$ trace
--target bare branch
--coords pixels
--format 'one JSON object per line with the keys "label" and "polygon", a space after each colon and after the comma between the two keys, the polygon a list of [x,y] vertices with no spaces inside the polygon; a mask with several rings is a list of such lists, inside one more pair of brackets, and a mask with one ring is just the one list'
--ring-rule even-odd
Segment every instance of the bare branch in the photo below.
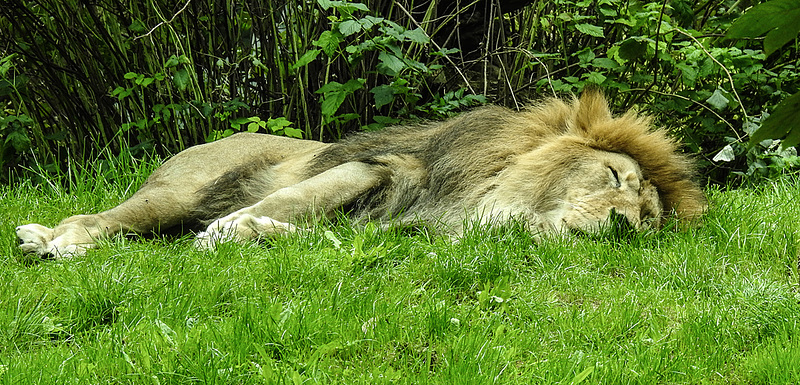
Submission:
{"label": "bare branch", "polygon": [[187,0],[187,1],[181,9],[176,13],[175,13],[169,21],[163,21],[154,26],[152,29],[145,34],[134,38],[134,41],[148,36],[152,34],[155,30],[164,24],[169,24],[173,22],[177,16],[183,12],[188,6],[190,4],[191,0]]}

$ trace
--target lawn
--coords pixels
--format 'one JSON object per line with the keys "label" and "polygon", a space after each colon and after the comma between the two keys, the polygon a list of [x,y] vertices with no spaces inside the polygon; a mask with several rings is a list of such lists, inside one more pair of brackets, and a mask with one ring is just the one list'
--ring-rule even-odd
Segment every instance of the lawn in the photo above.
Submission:
{"label": "lawn", "polygon": [[798,181],[787,179],[749,189],[708,191],[712,206],[701,227],[684,231],[668,230],[642,235],[551,239],[536,244],[518,227],[471,230],[459,243],[431,235],[424,229],[380,229],[371,225],[355,229],[345,223],[322,225],[310,235],[284,237],[260,244],[223,246],[213,253],[193,250],[191,238],[114,238],[82,257],[61,261],[38,261],[22,256],[16,248],[14,226],[30,222],[53,225],[66,215],[111,207],[132,193],[149,169],[145,165],[128,172],[113,171],[107,179],[77,175],[69,190],[48,183],[0,187],[0,256],[0,384],[148,383],[153,384],[216,383],[246,384],[277,383],[442,383],[446,384],[531,383],[636,383],[787,384],[800,382],[800,304],[797,245],[800,216]]}

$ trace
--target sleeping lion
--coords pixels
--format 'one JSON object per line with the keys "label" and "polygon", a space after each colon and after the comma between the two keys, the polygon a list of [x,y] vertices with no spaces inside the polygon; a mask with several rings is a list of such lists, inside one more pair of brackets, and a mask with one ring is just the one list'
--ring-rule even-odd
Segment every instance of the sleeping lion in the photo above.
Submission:
{"label": "sleeping lion", "polygon": [[362,133],[333,144],[261,134],[240,133],[218,141],[192,147],[175,155],[156,170],[133,196],[115,208],[96,214],[71,216],[52,229],[38,224],[19,225],[16,230],[22,252],[57,258],[78,255],[95,246],[98,239],[120,233],[149,233],[173,228],[198,230],[195,246],[210,250],[222,241],[244,242],[301,230],[320,218],[332,218],[340,211],[357,221],[371,220],[386,224],[425,224],[457,237],[468,223],[493,224],[520,220],[534,237],[564,232],[598,232],[612,217],[623,218],[635,229],[657,228],[672,214],[677,220],[692,221],[702,214],[708,205],[702,191],[693,181],[693,165],[689,158],[677,151],[677,145],[664,130],[650,128],[650,119],[632,112],[613,117],[601,92],[587,91],[578,100],[549,99],[518,112],[495,106],[482,107],[443,122],[391,128],[378,132]]}

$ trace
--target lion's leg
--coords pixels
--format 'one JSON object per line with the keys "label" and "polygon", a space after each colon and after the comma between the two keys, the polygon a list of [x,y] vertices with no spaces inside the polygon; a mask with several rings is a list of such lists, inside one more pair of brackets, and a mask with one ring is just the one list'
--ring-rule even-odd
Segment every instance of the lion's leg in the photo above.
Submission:
{"label": "lion's leg", "polygon": [[122,226],[118,224],[113,225],[98,214],[91,215],[77,215],[68,218],[52,229],[35,223],[20,226],[16,228],[16,233],[20,243],[20,249],[25,253],[34,253],[42,257],[63,258],[85,254],[86,250],[94,247],[98,239],[117,233]]}
{"label": "lion's leg", "polygon": [[[25,252],[46,256],[60,257],[83,254],[87,249],[93,247],[98,239],[120,233],[134,232],[143,234],[157,231],[185,223],[195,222],[199,214],[197,210],[203,199],[203,189],[225,175],[236,175],[237,170],[245,170],[252,175],[258,175],[276,164],[298,158],[298,162],[328,145],[322,143],[292,139],[270,135],[241,133],[220,140],[186,149],[168,160],[152,174],[141,188],[130,198],[118,206],[98,214],[80,215],[68,218],[52,229],[34,223],[17,227],[17,235],[20,240],[20,248]],[[266,186],[271,192],[274,188]]]}
{"label": "lion's leg", "polygon": [[35,223],[20,226],[16,228],[16,233],[20,243],[20,249],[25,253],[34,253],[42,257],[65,258],[84,254],[86,250],[95,247],[97,240],[126,230],[126,226],[108,220],[99,214],[91,215],[77,215],[68,218],[52,229]]}
{"label": "lion's leg", "polygon": [[239,210],[215,221],[209,225],[206,231],[198,234],[195,244],[200,249],[212,249],[217,243],[231,240],[240,242],[283,233],[294,232],[299,229],[288,221],[315,216],[330,217],[336,209],[353,201],[371,189],[381,184],[385,179],[385,172],[382,167],[359,162],[349,162],[330,169],[320,174],[293,185],[279,189],[256,204]]}
{"label": "lion's leg", "polygon": [[61,258],[82,255],[89,249],[95,247],[97,240],[121,233],[147,233],[174,226],[190,216],[190,212],[184,208],[191,207],[186,198],[174,198],[172,193],[150,188],[144,188],[116,207],[97,214],[71,216],[65,219],[52,229],[35,223],[20,226],[15,229],[20,243],[20,249],[25,253],[34,253],[43,257]]}
{"label": "lion's leg", "polygon": [[[66,218],[52,229],[35,223],[17,227],[16,231],[21,250],[26,253],[34,253],[44,257],[62,258],[85,254],[86,250],[95,247],[97,240],[121,233],[134,233],[145,234],[167,229],[192,219],[193,213],[192,209],[196,207],[199,197],[196,192],[202,185],[204,180],[210,178],[203,176],[198,177],[196,173],[189,173],[185,176],[171,170],[169,165],[181,167],[180,158],[178,163],[174,161],[157,170],[135,194],[117,206],[99,213],[86,215],[77,215]],[[162,177],[165,172],[178,175],[170,178]]]}

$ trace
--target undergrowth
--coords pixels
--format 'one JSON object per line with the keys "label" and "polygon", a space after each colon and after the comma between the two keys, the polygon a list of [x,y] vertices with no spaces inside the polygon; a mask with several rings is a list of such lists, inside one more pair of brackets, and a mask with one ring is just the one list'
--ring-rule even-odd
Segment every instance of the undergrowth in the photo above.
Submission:
{"label": "undergrowth", "polygon": [[[696,154],[705,179],[722,185],[768,179],[800,166],[796,151],[762,139],[783,137],[791,130],[798,91],[797,5],[795,0],[745,1],[693,1],[562,0],[552,1],[480,0],[461,2],[434,0],[320,0],[244,1],[223,4],[209,0],[152,0],[148,4],[51,0],[5,0],[0,7],[0,182],[13,181],[5,172],[41,164],[60,170],[69,161],[87,161],[106,150],[142,156],[154,151],[162,156],[243,130],[329,141],[355,131],[372,130],[406,120],[442,118],[486,102],[518,109],[541,97],[574,95],[591,86],[605,90],[615,112],[636,107],[654,115],[657,125],[670,129],[689,152]],[[781,44],[759,37],[774,27]],[[798,135],[789,135],[787,145]]]}

